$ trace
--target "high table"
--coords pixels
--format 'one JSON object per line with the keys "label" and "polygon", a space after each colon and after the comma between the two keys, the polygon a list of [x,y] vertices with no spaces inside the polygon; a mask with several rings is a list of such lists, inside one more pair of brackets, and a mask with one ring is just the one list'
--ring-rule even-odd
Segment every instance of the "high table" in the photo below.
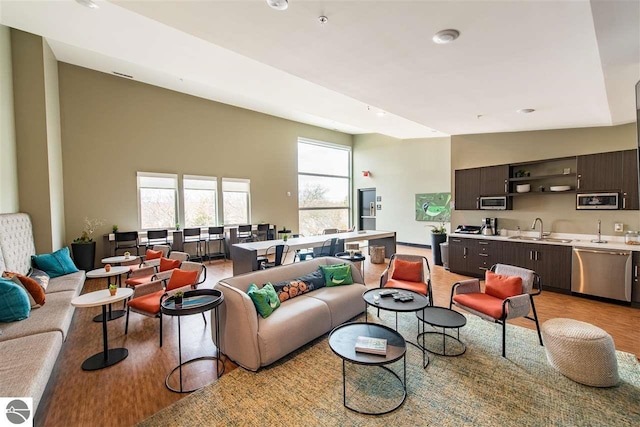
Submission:
{"label": "high table", "polygon": [[[86,273],[86,277],[91,279],[96,278],[107,278],[107,289],[111,283],[110,282],[110,277],[117,277],[117,282],[119,289],[121,286],[121,275],[125,274],[129,271],[129,267],[123,266],[112,266],[108,273],[105,268],[101,268],[92,270]],[[124,310],[112,310],[109,303],[109,313],[107,321],[113,320],[118,318],[124,316],[125,312]],[[102,322],[102,315],[99,315],[92,319],[96,322]]]}
{"label": "high table", "polygon": [[321,247],[325,241],[333,238],[337,238],[341,240],[336,252],[340,252],[344,251],[344,242],[359,241],[368,241],[370,245],[384,246],[386,256],[389,257],[396,253],[396,233],[387,231],[362,230],[364,231],[359,231],[293,238],[289,238],[287,241],[281,240],[261,241],[235,244],[231,247],[233,262],[233,274],[236,275],[258,270],[258,264],[257,259],[258,255],[265,254],[267,249],[272,246],[280,244],[288,245],[291,250],[316,247]]}
{"label": "high table", "polygon": [[76,307],[91,307],[102,306],[102,316],[101,316],[103,336],[103,352],[94,355],[86,359],[82,365],[82,370],[97,370],[111,366],[125,359],[128,355],[128,350],[125,348],[119,348],[109,349],[108,346],[106,306],[113,303],[127,299],[133,295],[133,289],[127,288],[117,288],[115,296],[111,296],[108,289],[95,291],[75,297],[70,303]]}

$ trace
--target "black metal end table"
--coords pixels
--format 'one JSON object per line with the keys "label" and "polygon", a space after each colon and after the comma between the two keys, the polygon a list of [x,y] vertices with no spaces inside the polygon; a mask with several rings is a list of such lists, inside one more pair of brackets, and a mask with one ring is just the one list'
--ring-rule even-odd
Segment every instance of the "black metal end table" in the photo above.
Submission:
{"label": "black metal end table", "polygon": [[[203,386],[194,389],[186,390],[183,389],[183,375],[182,370],[183,366],[196,362],[206,360],[216,360],[217,379],[224,373],[224,365],[220,357],[221,353],[218,345],[216,345],[216,352],[215,356],[206,356],[194,358],[183,362],[181,352],[181,327],[180,318],[183,316],[203,313],[213,309],[215,314],[215,327],[216,343],[219,343],[219,319],[218,308],[224,300],[224,296],[219,290],[205,289],[189,291],[184,293],[182,304],[176,305],[174,296],[161,300],[161,315],[178,316],[178,334],[179,356],[179,365],[172,369],[167,375],[165,380],[165,384],[168,389],[177,393],[189,393],[197,390]],[[179,373],[180,388],[177,389],[169,385],[169,379],[177,369]]]}
{"label": "black metal end table", "polygon": [[[405,402],[407,392],[406,385],[406,343],[404,339],[399,333],[388,327],[383,325],[358,322],[344,323],[336,328],[329,334],[329,344],[332,351],[342,359],[343,404],[346,408],[358,413],[369,415],[382,415],[395,411]],[[399,402],[390,409],[378,412],[372,412],[362,411],[347,404],[346,383],[345,365],[347,361],[354,364],[377,366],[389,372],[398,380],[402,387],[402,396]],[[387,339],[387,350],[386,355],[379,355],[360,352],[355,352],[355,344],[359,336]],[[393,363],[403,358],[403,379],[386,365]]]}
{"label": "black metal end table", "polygon": [[[422,333],[419,328],[418,341],[419,343],[422,336],[422,345],[424,349],[433,354],[450,357],[460,356],[466,352],[466,346],[459,338],[459,332],[461,327],[465,326],[467,320],[465,316],[458,312],[444,307],[428,307],[416,314],[422,327]],[[429,334],[442,335],[442,352],[427,348],[424,343],[424,336]],[[446,344],[447,339],[455,340],[461,346],[462,350],[454,353],[447,353]],[[424,324],[429,324],[430,326],[442,328],[442,332],[436,331],[424,331]],[[446,329],[457,329],[457,337],[446,333]]]}

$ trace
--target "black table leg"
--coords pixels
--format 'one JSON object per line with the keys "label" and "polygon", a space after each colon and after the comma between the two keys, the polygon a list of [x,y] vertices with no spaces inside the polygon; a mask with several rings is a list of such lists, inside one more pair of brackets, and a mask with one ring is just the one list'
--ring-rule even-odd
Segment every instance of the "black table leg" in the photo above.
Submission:
{"label": "black table leg", "polygon": [[[125,315],[125,310],[112,310],[111,304],[109,304],[109,312],[107,317],[107,321],[115,320]],[[104,314],[94,316],[93,321],[96,322],[102,322],[103,316]],[[119,274],[118,279],[119,288],[121,285],[121,276]],[[107,277],[107,290],[110,284],[110,279]],[[124,302],[126,306],[126,299]]]}
{"label": "black table leg", "polygon": [[102,305],[102,320],[103,342],[103,352],[95,354],[84,361],[82,365],[82,369],[87,371],[98,370],[115,364],[125,359],[128,355],[128,350],[125,348],[117,348],[109,350],[108,347],[107,318],[106,313],[106,305]]}

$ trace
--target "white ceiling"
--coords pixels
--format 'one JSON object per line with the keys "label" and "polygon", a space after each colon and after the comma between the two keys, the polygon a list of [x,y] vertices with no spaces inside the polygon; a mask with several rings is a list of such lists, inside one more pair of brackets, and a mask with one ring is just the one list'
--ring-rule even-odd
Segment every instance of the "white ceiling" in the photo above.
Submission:
{"label": "white ceiling", "polygon": [[[46,37],[58,60],[110,73],[115,70],[133,76],[136,80],[289,119],[356,134],[374,132],[401,138],[431,137],[444,135],[613,125],[635,121],[634,85],[640,78],[640,1],[355,1],[319,1],[289,0],[289,10],[279,12],[269,8],[264,0],[206,1],[99,1],[100,9],[88,9],[70,0],[48,1],[0,1],[0,23]],[[454,27],[462,34],[453,44],[437,45],[430,40],[435,32]],[[519,108],[536,108],[534,114],[516,114]],[[322,26],[316,19],[325,14],[330,21]],[[388,113],[381,118],[376,113],[382,109]]]}

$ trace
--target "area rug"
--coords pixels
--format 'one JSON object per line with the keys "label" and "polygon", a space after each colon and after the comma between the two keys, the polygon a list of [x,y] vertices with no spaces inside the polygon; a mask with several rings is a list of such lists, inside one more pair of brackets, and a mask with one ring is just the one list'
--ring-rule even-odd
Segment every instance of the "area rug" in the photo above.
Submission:
{"label": "area rug", "polygon": [[[484,426],[640,426],[640,366],[633,354],[617,352],[621,384],[615,387],[603,389],[588,387],[569,380],[548,365],[543,347],[538,344],[536,331],[509,325],[507,331],[507,358],[501,358],[501,327],[468,315],[468,323],[460,332],[460,338],[467,346],[466,352],[460,357],[429,356],[430,362],[426,369],[422,368],[422,352],[410,345],[407,350],[407,398],[402,406],[390,414],[379,416],[362,415],[346,409],[343,404],[341,359],[331,352],[326,335],[274,364],[255,373],[238,368],[225,375],[215,384],[206,387],[162,410],[140,424],[145,426],[312,425],[332,426],[391,425]],[[350,405],[363,409],[383,408],[401,396],[400,390],[389,374],[379,368],[347,364],[347,388]],[[414,314],[400,314],[399,330],[406,339],[415,341],[418,327]],[[394,327],[395,319],[392,313],[382,312],[378,322]],[[402,376],[402,361],[391,365]]]}

